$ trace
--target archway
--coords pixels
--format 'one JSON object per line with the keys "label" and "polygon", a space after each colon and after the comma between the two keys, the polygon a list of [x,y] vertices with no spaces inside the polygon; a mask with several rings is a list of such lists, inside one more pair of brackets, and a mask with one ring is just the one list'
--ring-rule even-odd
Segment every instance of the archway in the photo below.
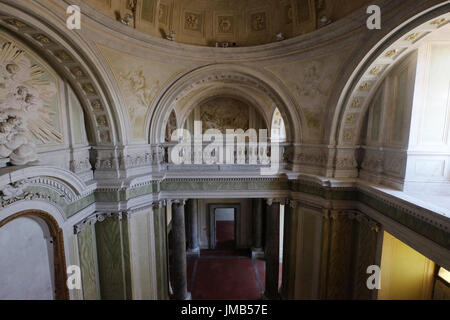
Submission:
{"label": "archway", "polygon": [[[69,299],[69,293],[66,284],[67,279],[64,247],[63,232],[54,218],[45,212],[32,210],[34,211],[28,211],[20,212],[9,216],[0,222],[0,231],[4,230],[10,232],[14,232],[15,238],[10,240],[17,240],[14,245],[19,248],[21,244],[28,244],[21,249],[28,250],[26,256],[22,256],[17,258],[25,264],[16,264],[15,273],[24,275],[29,267],[35,270],[33,274],[37,274],[42,278],[33,280],[42,282],[38,286],[39,291],[25,293],[25,289],[34,283],[23,283],[20,285],[13,284],[15,288],[20,287],[19,291],[14,293],[20,295],[8,298],[23,299],[34,299],[39,298],[39,294],[48,294],[50,298],[54,298],[58,300],[65,300]],[[45,262],[38,253],[39,249],[46,256],[45,249],[48,249],[47,261],[49,274],[45,272],[46,267]],[[46,291],[41,291],[42,286],[46,287],[50,286],[53,292]],[[24,252],[15,252],[9,248],[10,255],[15,256]],[[25,230],[14,230],[25,226],[30,232],[24,233]],[[22,281],[30,280],[26,276],[19,279]],[[44,237],[39,245],[39,234]],[[11,227],[12,230],[6,230],[6,227]],[[17,281],[16,276],[13,281]],[[36,229],[40,228],[40,232]],[[33,243],[26,243],[30,241]]]}
{"label": "archway", "polygon": [[447,25],[450,20],[450,14],[442,12],[448,12],[449,4],[436,8],[433,11],[424,13],[423,15],[398,27],[370,50],[353,73],[341,94],[335,111],[330,138],[330,143],[340,146],[354,146],[358,145],[361,131],[369,103],[375,94],[381,83],[397,63],[417,48],[421,41],[425,39],[434,32]]}
{"label": "archway", "polygon": [[[0,10],[1,16],[0,25],[11,34],[29,47],[53,68],[62,78],[68,82],[79,100],[84,110],[92,133],[91,142],[95,145],[113,145],[119,143],[126,143],[127,137],[123,112],[116,102],[120,100],[112,82],[106,72],[100,66],[105,65],[93,51],[80,35],[67,29],[65,22],[47,17],[45,24],[40,20],[46,17],[37,18],[31,13],[20,9],[20,4],[0,3]],[[42,16],[43,11],[39,11]],[[51,14],[46,11],[46,15]]]}
{"label": "archway", "polygon": [[368,53],[360,61],[358,66],[348,66],[355,69],[346,82],[338,98],[336,107],[330,107],[330,118],[332,117],[328,140],[329,145],[336,149],[333,154],[333,170],[330,171],[329,175],[337,178],[342,177],[358,177],[358,155],[356,151],[359,147],[361,133],[368,107],[379,87],[391,70],[396,67],[401,60],[417,49],[421,42],[437,31],[446,26],[450,18],[448,11],[450,5],[447,3],[436,6],[395,28],[372,48],[368,48]]}
{"label": "archway", "polygon": [[199,68],[181,77],[164,92],[151,108],[152,112],[147,119],[146,127],[148,130],[150,143],[164,143],[166,125],[172,110],[178,110],[177,117],[181,125],[192,109],[202,101],[213,96],[232,96],[247,102],[259,108],[265,119],[269,125],[274,111],[277,107],[284,119],[288,119],[286,126],[287,142],[301,142],[301,130],[302,122],[293,99],[286,89],[263,74],[242,66],[217,64]]}

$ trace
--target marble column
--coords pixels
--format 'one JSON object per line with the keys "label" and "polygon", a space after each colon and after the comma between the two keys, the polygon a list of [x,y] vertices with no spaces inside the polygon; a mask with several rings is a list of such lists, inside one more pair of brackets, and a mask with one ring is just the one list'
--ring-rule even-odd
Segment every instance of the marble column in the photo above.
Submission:
{"label": "marble column", "polygon": [[187,203],[187,232],[187,246],[188,250],[187,254],[190,256],[199,256],[200,252],[198,238],[198,199],[190,199]]}
{"label": "marble column", "polygon": [[187,289],[187,273],[186,250],[185,221],[185,200],[177,200],[172,202],[172,221],[173,243],[173,288],[174,298],[177,300],[190,300],[191,296]]}
{"label": "marble column", "polygon": [[264,254],[262,242],[263,230],[263,199],[253,199],[252,202],[252,249],[251,247],[252,253],[252,258],[263,258]]}
{"label": "marble column", "polygon": [[267,239],[265,256],[266,260],[266,278],[264,298],[274,300],[279,298],[279,245],[280,213],[280,199],[268,199],[267,202],[268,209],[267,224]]}
{"label": "marble column", "polygon": [[289,200],[285,207],[284,214],[283,260],[282,269],[282,283],[281,287],[280,292],[282,299],[288,299],[292,294],[294,283],[293,278],[294,278],[293,274],[295,271],[295,251],[296,237],[297,219],[295,211],[297,206],[297,200]]}

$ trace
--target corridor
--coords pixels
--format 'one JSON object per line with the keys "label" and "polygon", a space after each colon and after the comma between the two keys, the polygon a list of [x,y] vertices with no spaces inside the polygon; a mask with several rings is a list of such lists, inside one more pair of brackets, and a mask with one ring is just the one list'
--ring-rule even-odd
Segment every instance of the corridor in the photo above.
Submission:
{"label": "corridor", "polygon": [[187,271],[188,277],[188,289],[191,293],[193,300],[255,300],[260,299],[264,291],[265,271],[265,263],[263,260],[251,259],[247,251],[223,250],[202,250],[200,256],[188,259]]}
{"label": "corridor", "polygon": [[261,259],[251,259],[248,250],[234,250],[234,221],[217,221],[217,238],[216,249],[213,250],[209,249],[201,250],[200,257],[196,257],[188,258],[187,265],[188,285],[188,289],[191,293],[193,300],[254,300],[261,299],[265,288],[265,261]]}

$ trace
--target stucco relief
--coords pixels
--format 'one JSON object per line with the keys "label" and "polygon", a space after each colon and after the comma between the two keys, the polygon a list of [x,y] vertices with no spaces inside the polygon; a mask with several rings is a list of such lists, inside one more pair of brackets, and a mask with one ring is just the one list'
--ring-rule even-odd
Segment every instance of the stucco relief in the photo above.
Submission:
{"label": "stucco relief", "polygon": [[149,86],[145,77],[142,71],[134,70],[133,71],[123,72],[119,72],[119,83],[123,90],[124,95],[128,97],[128,100],[133,103],[127,104],[128,111],[130,116],[133,123],[138,119],[136,118],[145,116],[146,111],[150,105],[152,98],[160,86],[159,80],[155,80],[153,88]]}
{"label": "stucco relief", "polygon": [[219,23],[218,21],[219,27],[219,32],[222,33],[233,33],[233,23],[234,17],[232,16],[219,16]]}
{"label": "stucco relief", "polygon": [[266,29],[267,27],[267,22],[266,13],[264,12],[259,12],[261,13],[256,13],[251,15],[251,26],[253,31],[261,31]]}
{"label": "stucco relief", "polygon": [[13,41],[2,40],[0,54],[0,158],[9,158],[12,165],[23,165],[37,160],[36,144],[44,144],[61,143],[63,139],[60,129],[59,120],[59,109],[57,97],[57,89],[56,80],[49,75],[44,68],[36,63],[34,59],[30,56]]}
{"label": "stucco relief", "polygon": [[132,132],[132,138],[135,140],[142,140],[146,139],[147,135],[145,131],[145,121],[151,105],[164,84],[172,79],[184,70],[182,66],[163,63],[162,62],[145,60],[110,48],[99,46],[102,53],[105,57],[115,76],[119,86],[129,118]]}
{"label": "stucco relief", "polygon": [[247,130],[249,127],[249,107],[239,100],[228,98],[216,98],[218,99],[211,100],[205,103],[200,106],[200,116],[203,126],[203,130],[212,129],[217,129],[224,133],[226,132],[226,129],[240,129]]}
{"label": "stucco relief", "polygon": [[200,14],[190,12],[186,12],[185,15],[185,29],[187,30],[196,31],[200,31],[202,30],[203,16]]}
{"label": "stucco relief", "polygon": [[300,106],[306,110],[304,111],[308,118],[306,123],[309,128],[320,130],[321,116],[328,99],[330,92],[335,81],[335,78],[345,61],[345,53],[341,52],[311,60],[296,61],[267,67],[267,69],[281,79],[293,94]]}

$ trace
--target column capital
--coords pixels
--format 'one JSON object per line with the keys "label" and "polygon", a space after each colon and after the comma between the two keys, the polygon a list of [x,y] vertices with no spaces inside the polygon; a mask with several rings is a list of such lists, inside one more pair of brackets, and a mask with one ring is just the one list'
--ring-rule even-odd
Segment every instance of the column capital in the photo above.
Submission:
{"label": "column capital", "polygon": [[152,208],[155,209],[159,209],[167,205],[167,201],[165,200],[160,200],[158,201],[154,201],[152,204]]}
{"label": "column capital", "polygon": [[187,199],[170,199],[166,201],[169,203],[167,204],[171,203],[169,204],[178,204],[184,206],[186,205]]}
{"label": "column capital", "polygon": [[287,199],[286,204],[290,206],[293,209],[297,208],[299,203],[298,204],[298,200],[292,199]]}
{"label": "column capital", "polygon": [[120,211],[122,212],[97,212],[93,214],[74,225],[74,234],[77,234],[84,230],[88,225],[93,225],[97,223],[98,222],[102,222],[107,218],[113,217],[117,217],[119,221],[123,218],[131,216],[130,215],[130,214]]}
{"label": "column capital", "polygon": [[282,204],[286,203],[286,202],[285,198],[268,198],[266,199],[266,203],[269,207],[270,206],[274,203],[277,203]]}

